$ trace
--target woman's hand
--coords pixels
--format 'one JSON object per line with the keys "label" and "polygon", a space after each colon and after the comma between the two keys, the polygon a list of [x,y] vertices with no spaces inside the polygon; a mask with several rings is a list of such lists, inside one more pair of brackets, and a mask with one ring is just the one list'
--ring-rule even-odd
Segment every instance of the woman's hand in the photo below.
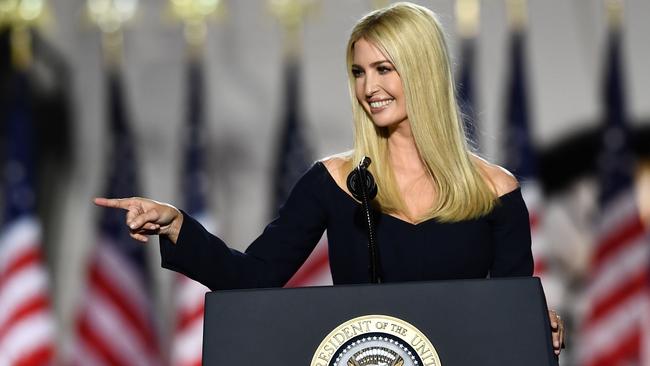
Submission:
{"label": "woman's hand", "polygon": [[563,346],[564,342],[564,324],[560,316],[553,310],[548,310],[549,315],[552,334],[552,339],[554,351],[556,355],[559,355]]}
{"label": "woman's hand", "polygon": [[139,241],[145,243],[148,241],[148,235],[165,235],[175,244],[177,240],[183,220],[183,215],[178,209],[171,205],[144,198],[136,197],[117,199],[95,198],[94,203],[99,206],[123,209],[127,211],[126,216],[126,224],[129,228],[130,236]]}

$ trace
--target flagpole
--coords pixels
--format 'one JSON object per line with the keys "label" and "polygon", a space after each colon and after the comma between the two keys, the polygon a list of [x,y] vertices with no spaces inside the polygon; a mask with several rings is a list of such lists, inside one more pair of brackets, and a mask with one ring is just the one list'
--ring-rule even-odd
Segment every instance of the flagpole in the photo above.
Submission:
{"label": "flagpole", "polygon": [[508,21],[512,31],[519,32],[523,32],[526,28],[528,23],[527,4],[527,0],[507,0]]}
{"label": "flagpole", "polygon": [[[123,214],[112,210],[102,210],[96,223],[96,242],[89,251],[89,256],[86,266],[86,277],[74,323],[75,334],[71,350],[72,364],[83,365],[95,363],[106,364],[122,364],[161,365],[167,349],[160,346],[159,319],[153,296],[155,290],[146,248],[133,243],[124,227]],[[86,17],[100,30],[105,71],[104,120],[106,131],[105,162],[102,194],[106,197],[128,197],[138,195],[141,190],[136,136],[132,132],[133,122],[130,115],[126,88],[123,88],[120,70],[122,63],[124,31],[127,24],[134,20],[138,5],[137,0],[87,0]]]}
{"label": "flagpole", "polygon": [[[278,133],[275,168],[273,172],[272,185],[271,216],[275,216],[280,205],[287,199],[290,189],[304,172],[313,162],[312,150],[306,137],[302,111],[300,84],[300,58],[302,50],[302,29],[307,18],[316,13],[319,8],[320,0],[268,0],[269,11],[277,18],[284,31],[284,83],[283,90],[284,96],[282,118]],[[312,253],[285,286],[290,287],[296,287],[332,284],[329,266],[326,234],[324,235]]]}
{"label": "flagpole", "polygon": [[475,111],[474,74],[476,62],[476,43],[475,39],[478,34],[480,15],[480,0],[457,0],[455,4],[455,9],[457,32],[461,39],[460,54],[461,66],[458,72],[457,82],[457,86],[459,105],[463,118],[466,138],[471,147],[477,151],[480,151],[480,147],[478,121]]}
{"label": "flagpole", "polygon": [[608,26],[610,30],[619,31],[622,26],[623,18],[624,0],[605,0],[605,6],[607,21]]}
{"label": "flagpole", "polygon": [[[216,222],[209,212],[207,201],[208,193],[208,184],[205,179],[206,175],[207,142],[206,117],[205,78],[203,74],[203,58],[207,40],[208,24],[212,20],[217,21],[222,19],[226,11],[224,1],[220,0],[169,0],[167,11],[174,21],[182,23],[186,49],[185,91],[186,109],[179,140],[183,154],[179,182],[180,194],[187,213],[198,220],[209,231],[214,232]],[[175,299],[173,306],[169,366],[202,364],[202,336],[205,293],[209,291],[207,287],[181,274],[176,274],[171,289]]]}
{"label": "flagpole", "polygon": [[457,31],[461,38],[466,39],[472,39],[477,36],[480,23],[480,4],[479,0],[456,0],[455,13],[457,21]]}
{"label": "flagpole", "polygon": [[42,224],[36,208],[38,199],[35,189],[35,162],[34,128],[31,85],[27,72],[32,62],[31,30],[42,23],[45,6],[44,1],[3,1],[0,7],[0,28],[8,28],[10,33],[10,53],[13,70],[9,70],[7,104],[0,122],[6,134],[0,143],[0,154],[6,167],[13,167],[2,172],[2,189],[4,197],[0,198],[0,275],[0,295],[10,295],[17,288],[22,296],[5,296],[2,300],[2,320],[0,324],[0,364],[12,365],[54,364],[57,357],[57,327],[51,291],[50,272],[47,268],[46,252],[43,247]]}
{"label": "flagpole", "polygon": [[0,9],[0,27],[6,27],[10,28],[10,47],[12,65],[18,70],[26,70],[31,66],[32,60],[32,29],[37,28],[41,28],[47,24],[50,19],[48,6],[44,0],[34,0],[30,1],[20,0],[19,1],[7,2]]}
{"label": "flagpole", "polygon": [[[650,316],[650,289],[648,280],[650,276],[650,242],[636,204],[634,190],[634,158],[631,147],[631,137],[626,96],[625,67],[621,32],[623,13],[623,1],[608,0],[604,2],[608,31],[604,49],[601,98],[603,122],[600,134],[601,144],[598,159],[598,199],[599,211],[596,217],[595,238],[586,296],[582,340],[582,348],[578,350],[581,363],[587,365],[614,365],[631,364],[648,365],[647,355],[648,349],[648,320]],[[602,336],[616,333],[615,337],[605,340]]]}
{"label": "flagpole", "polygon": [[315,0],[269,0],[268,3],[270,11],[278,20],[283,27],[285,40],[284,43],[284,55],[289,60],[295,60],[299,58],[302,50],[301,46],[302,40],[302,29],[306,18],[314,13],[318,8],[319,2]]}
{"label": "flagpole", "polygon": [[301,122],[301,100],[299,72],[300,60],[302,49],[302,30],[306,19],[318,9],[319,0],[268,0],[269,11],[276,17],[283,29],[284,40],[283,44],[284,58],[284,111],[283,122],[280,127],[276,167],[274,174],[273,195],[271,210],[271,216],[275,215],[278,207],[286,200],[290,189],[300,176],[309,166],[311,155],[304,136],[303,126]]}
{"label": "flagpole", "polygon": [[116,69],[122,62],[124,36],[123,31],[127,24],[133,21],[138,7],[138,0],[126,0],[118,2],[99,0],[87,0],[86,14],[89,21],[96,26],[102,33],[102,49],[106,66],[111,69]]}
{"label": "flagpole", "polygon": [[531,245],[534,261],[534,276],[540,277],[544,288],[548,307],[559,312],[565,312],[567,291],[566,285],[561,273],[555,270],[555,264],[558,260],[558,254],[546,237],[545,226],[545,214],[546,208],[543,191],[539,181],[539,159],[534,137],[534,115],[531,111],[532,104],[530,99],[527,69],[526,46],[526,31],[528,24],[528,15],[527,0],[508,0],[507,5],[508,21],[510,29],[510,55],[511,59],[506,116],[508,129],[507,133],[509,137],[505,146],[506,156],[505,167],[513,172],[520,181],[521,191],[529,212],[531,233]]}
{"label": "flagpole", "polygon": [[183,25],[184,38],[186,42],[188,55],[191,60],[198,60],[202,55],[204,50],[207,37],[207,27],[209,22],[214,21],[219,21],[225,18],[227,11],[224,0],[169,0],[168,7],[168,13],[176,20],[180,21]]}

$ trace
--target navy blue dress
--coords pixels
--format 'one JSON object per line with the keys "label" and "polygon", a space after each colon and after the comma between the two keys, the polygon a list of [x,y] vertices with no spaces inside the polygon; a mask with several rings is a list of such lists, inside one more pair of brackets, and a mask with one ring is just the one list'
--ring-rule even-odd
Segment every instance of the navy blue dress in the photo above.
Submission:
{"label": "navy blue dress", "polygon": [[[287,201],[281,208],[278,215],[244,253],[229,248],[222,240],[206,231],[198,222],[183,212],[184,220],[176,245],[161,236],[162,266],[182,273],[202,283],[213,290],[222,289],[268,287],[283,286],[307,258],[327,228],[330,266],[334,284],[356,284],[369,282],[367,237],[363,215],[359,204],[339,187],[322,163],[318,162],[306,172],[293,189]],[[498,204],[492,212],[480,218],[452,223],[441,223],[433,219],[415,225],[383,213],[375,212],[376,234],[380,257],[383,282],[479,278],[511,276],[531,276],[533,267],[528,213],[519,188],[500,197]]]}

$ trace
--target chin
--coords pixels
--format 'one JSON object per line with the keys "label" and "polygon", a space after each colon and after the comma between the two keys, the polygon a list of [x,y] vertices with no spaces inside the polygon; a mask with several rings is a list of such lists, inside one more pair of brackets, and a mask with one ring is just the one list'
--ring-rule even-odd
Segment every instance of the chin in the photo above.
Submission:
{"label": "chin", "polygon": [[405,121],[407,120],[403,118],[373,118],[371,114],[371,119],[373,123],[375,126],[385,128],[399,125],[400,124]]}
{"label": "chin", "polygon": [[384,128],[389,127],[397,122],[392,123],[390,122],[381,121],[373,120],[373,124],[377,127]]}

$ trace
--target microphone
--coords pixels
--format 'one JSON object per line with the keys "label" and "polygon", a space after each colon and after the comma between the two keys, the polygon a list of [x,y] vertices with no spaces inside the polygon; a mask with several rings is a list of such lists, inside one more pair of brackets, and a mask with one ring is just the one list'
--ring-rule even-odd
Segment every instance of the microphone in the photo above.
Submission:
{"label": "microphone", "polygon": [[364,156],[355,169],[347,176],[347,186],[353,197],[361,202],[365,214],[368,232],[369,267],[370,283],[382,283],[380,271],[379,251],[375,241],[374,224],[370,210],[370,206],[369,202],[376,197],[378,190],[373,176],[367,169],[371,162],[370,158]]}
{"label": "microphone", "polygon": [[370,200],[374,199],[378,192],[377,186],[373,176],[367,169],[371,162],[370,158],[364,156],[358,166],[347,177],[347,188],[356,200],[363,201],[363,188],[367,193],[369,201]]}

